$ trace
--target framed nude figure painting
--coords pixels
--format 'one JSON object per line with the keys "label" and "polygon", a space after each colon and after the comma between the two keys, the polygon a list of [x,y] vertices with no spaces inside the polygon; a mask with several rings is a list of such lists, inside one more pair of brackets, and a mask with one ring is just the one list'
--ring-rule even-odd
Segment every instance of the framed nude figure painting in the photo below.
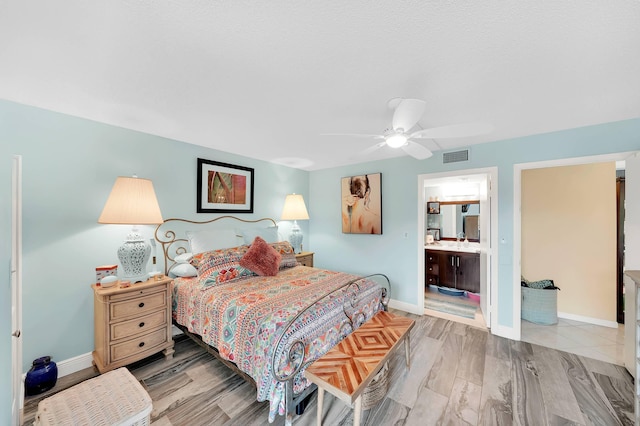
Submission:
{"label": "framed nude figure painting", "polygon": [[342,211],[342,232],[350,234],[382,234],[381,182],[381,173],[370,174],[345,177],[341,179]]}

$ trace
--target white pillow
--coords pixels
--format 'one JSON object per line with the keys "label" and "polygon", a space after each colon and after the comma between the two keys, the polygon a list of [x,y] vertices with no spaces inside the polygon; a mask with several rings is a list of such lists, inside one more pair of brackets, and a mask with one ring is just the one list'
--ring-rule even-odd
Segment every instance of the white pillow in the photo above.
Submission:
{"label": "white pillow", "polygon": [[169,274],[170,278],[181,277],[193,277],[197,276],[197,269],[189,263],[180,263],[175,265],[170,269]]}
{"label": "white pillow", "polygon": [[265,228],[253,228],[245,229],[241,231],[243,238],[245,244],[251,244],[256,237],[259,236],[264,239],[268,243],[274,243],[279,241],[278,229],[277,225]]}
{"label": "white pillow", "polygon": [[189,263],[193,256],[193,253],[184,253],[175,257],[174,261],[178,264],[185,263]]}
{"label": "white pillow", "polygon": [[239,238],[238,238],[235,230],[208,230],[204,231],[186,231],[186,235],[189,240],[192,253],[201,253],[218,249],[235,247],[239,245]]}

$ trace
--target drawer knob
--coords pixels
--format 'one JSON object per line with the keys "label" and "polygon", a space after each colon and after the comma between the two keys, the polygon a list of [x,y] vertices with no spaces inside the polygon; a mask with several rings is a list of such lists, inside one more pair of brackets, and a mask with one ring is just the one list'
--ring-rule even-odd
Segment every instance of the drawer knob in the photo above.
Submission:
{"label": "drawer knob", "polygon": [[142,321],[139,325],[140,328],[144,327],[145,323],[143,322]]}
{"label": "drawer knob", "polygon": [[144,305],[144,302],[140,302],[142,303],[138,303],[140,304],[138,305],[140,308],[144,307],[145,303]]}
{"label": "drawer knob", "polygon": [[146,344],[144,342],[140,342],[139,345],[139,347],[142,347]]}

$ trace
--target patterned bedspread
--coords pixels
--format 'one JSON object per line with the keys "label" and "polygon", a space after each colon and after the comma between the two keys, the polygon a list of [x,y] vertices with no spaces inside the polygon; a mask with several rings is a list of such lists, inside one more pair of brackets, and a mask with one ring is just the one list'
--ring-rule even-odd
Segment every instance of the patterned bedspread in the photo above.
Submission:
{"label": "patterned bedspread", "polygon": [[[281,270],[276,277],[252,276],[241,280],[209,287],[202,287],[196,278],[180,278],[175,280],[173,304],[173,318],[193,333],[200,335],[204,342],[218,349],[221,356],[233,362],[256,381],[258,401],[270,400],[269,422],[273,421],[277,412],[284,415],[284,383],[277,381],[272,374],[270,364],[278,338],[289,321],[320,297],[336,289],[356,276],[350,274],[300,266]],[[287,339],[303,338],[305,344],[305,363],[316,359],[328,351],[351,331],[349,327],[342,327],[349,322],[345,316],[345,306],[348,314],[363,312],[366,321],[380,309],[380,286],[372,281],[362,281],[359,286],[358,303],[352,309],[349,301],[352,297],[341,292],[323,299],[298,318],[279,348],[278,359],[285,359],[279,352],[287,346]],[[294,380],[294,393],[298,393],[309,385],[301,371]],[[276,372],[285,374],[292,371],[291,366],[277,365]]]}

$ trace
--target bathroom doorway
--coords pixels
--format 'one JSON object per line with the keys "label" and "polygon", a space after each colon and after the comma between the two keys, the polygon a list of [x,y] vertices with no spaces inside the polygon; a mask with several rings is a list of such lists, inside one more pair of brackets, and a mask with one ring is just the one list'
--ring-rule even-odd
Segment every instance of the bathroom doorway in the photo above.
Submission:
{"label": "bathroom doorway", "polygon": [[476,326],[487,328],[498,318],[491,313],[496,311],[493,288],[498,281],[493,276],[497,271],[497,257],[494,253],[497,239],[497,168],[488,168],[424,175],[419,175],[419,226],[421,236],[419,250],[419,293],[425,313]]}

